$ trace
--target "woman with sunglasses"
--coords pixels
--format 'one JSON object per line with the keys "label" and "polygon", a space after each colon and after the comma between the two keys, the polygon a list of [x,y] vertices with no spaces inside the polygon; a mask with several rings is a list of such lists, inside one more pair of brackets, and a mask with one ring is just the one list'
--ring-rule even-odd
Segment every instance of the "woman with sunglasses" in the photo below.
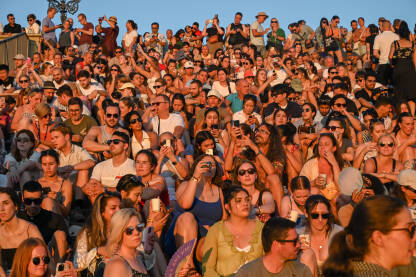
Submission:
{"label": "woman with sunglasses", "polygon": [[260,181],[257,174],[257,171],[253,163],[247,160],[243,160],[236,167],[233,174],[233,183],[240,186],[247,191],[251,199],[250,218],[256,218],[261,221],[265,222],[274,215],[276,207],[273,198],[273,196],[269,190],[265,189],[264,185]]}
{"label": "woman with sunglasses", "polygon": [[300,235],[305,235],[306,238],[301,240],[301,248],[306,249],[310,248],[314,251],[318,265],[319,270],[321,270],[322,266],[329,255],[328,252],[329,246],[334,235],[343,230],[342,227],[335,224],[335,219],[331,211],[331,206],[328,199],[321,195],[317,194],[318,195],[311,195],[306,201],[305,205],[306,225],[303,227],[297,228],[297,233]]}
{"label": "woman with sunglasses", "polygon": [[[106,262],[103,277],[122,276],[143,277],[152,276],[148,273],[154,266],[156,258],[156,255],[152,255],[153,249],[153,244],[143,240],[143,231],[149,229],[146,229],[141,217],[135,210],[130,208],[131,209],[122,209],[115,213],[110,222],[109,235],[105,250],[111,258]],[[152,241],[153,238],[151,233],[146,233],[146,240]],[[143,251],[138,250],[139,246],[143,246]]]}
{"label": "woman with sunglasses", "polygon": [[131,145],[132,157],[135,157],[140,150],[153,149],[157,144],[157,136],[153,132],[145,131],[143,128],[143,122],[139,112],[135,111],[130,111],[132,112],[127,113],[125,117],[124,124],[124,128],[130,131],[131,139]]}
{"label": "woman with sunglasses", "polygon": [[226,220],[222,220],[213,225],[209,230],[204,243],[204,257],[208,257],[203,263],[204,270],[203,275],[208,277],[213,276],[229,276],[236,272],[242,265],[258,258],[263,254],[263,247],[261,241],[261,231],[264,225],[259,221],[254,219],[250,219],[250,214],[251,198],[247,190],[241,187],[232,187],[224,193],[224,205],[228,216]]}
{"label": "woman with sunglasses", "polygon": [[329,251],[329,257],[323,267],[323,276],[327,277],[338,276],[356,276],[360,277],[369,276],[394,276],[392,269],[399,266],[405,266],[409,265],[412,259],[412,252],[415,241],[415,233],[416,227],[407,208],[401,200],[387,196],[375,196],[370,198],[362,200],[355,208],[350,221],[348,225],[345,229],[334,236]]}
{"label": "woman with sunglasses", "polygon": [[318,145],[316,148],[314,157],[307,161],[303,166],[299,175],[307,177],[311,182],[311,190],[312,194],[321,193],[329,200],[334,200],[339,193],[338,177],[345,164],[344,160],[342,158],[336,139],[332,133],[321,133],[318,141]]}
{"label": "woman with sunglasses", "polygon": [[397,177],[399,173],[404,167],[402,163],[394,158],[396,147],[396,143],[394,138],[389,134],[384,134],[379,137],[377,144],[377,148],[378,156],[368,159],[364,164],[364,173],[370,173],[375,176],[379,178],[390,192],[397,181]]}
{"label": "woman with sunglasses", "polygon": [[107,241],[107,235],[109,231],[110,220],[114,214],[120,209],[121,197],[119,193],[108,192],[104,192],[97,197],[93,205],[91,214],[87,219],[85,224],[79,232],[77,238],[75,245],[74,264],[78,271],[82,271],[88,268],[89,273],[94,274],[97,266],[104,258],[105,250],[104,252],[104,247]]}
{"label": "woman with sunglasses", "polygon": [[39,178],[39,182],[42,186],[42,190],[45,197],[42,202],[42,208],[49,211],[65,216],[69,215],[71,209],[72,197],[72,185],[69,180],[58,176],[57,170],[59,166],[59,154],[55,150],[52,149],[41,152],[41,156],[39,160],[42,167],[43,177]]}
{"label": "woman with sunglasses", "polygon": [[122,73],[121,72],[120,66],[117,64],[112,64],[108,73],[105,81],[105,84],[106,92],[107,90],[110,95],[116,88],[117,80],[117,76]]}
{"label": "woman with sunglasses", "polygon": [[3,166],[8,170],[7,176],[8,180],[8,187],[13,188],[18,185],[21,187],[28,181],[33,180],[39,178],[39,171],[38,164],[40,153],[36,149],[36,140],[32,132],[28,130],[24,129],[16,133],[15,140],[12,146],[10,153],[6,155]]}
{"label": "woman with sunglasses", "polygon": [[41,150],[46,150],[54,147],[53,143],[52,145],[51,131],[55,125],[52,121],[52,110],[50,106],[46,103],[40,103],[35,107],[36,120],[32,124],[32,128],[33,132],[37,139],[38,143],[38,148]]}
{"label": "woman with sunglasses", "polygon": [[302,227],[306,225],[306,215],[305,205],[306,201],[311,194],[311,188],[310,183],[307,177],[303,176],[299,176],[292,179],[289,186],[289,194],[283,197],[282,202],[280,215],[295,221],[298,227]]}
{"label": "woman with sunglasses", "polygon": [[12,190],[5,188],[0,188],[0,220],[2,223],[0,226],[0,243],[1,265],[6,272],[11,269],[17,248],[23,241],[29,238],[37,238],[43,242],[42,236],[37,227],[33,224],[17,217],[17,209],[19,208],[18,199]]}
{"label": "woman with sunglasses", "polygon": [[348,162],[352,162],[354,158],[354,152],[353,143],[351,139],[349,126],[344,118],[334,118],[329,121],[327,125],[326,129],[333,134],[334,134],[343,159]]}

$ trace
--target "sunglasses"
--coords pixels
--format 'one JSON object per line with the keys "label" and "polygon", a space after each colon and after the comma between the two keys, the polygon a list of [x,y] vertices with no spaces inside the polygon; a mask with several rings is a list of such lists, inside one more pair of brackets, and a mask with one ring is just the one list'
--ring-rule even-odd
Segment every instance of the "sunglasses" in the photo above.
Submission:
{"label": "sunglasses", "polygon": [[115,143],[113,144],[118,145],[120,143],[126,143],[125,141],[118,139],[112,139],[114,140],[109,140],[107,141],[107,145],[111,145],[111,143]]}
{"label": "sunglasses", "polygon": [[381,147],[385,147],[386,146],[390,147],[390,148],[394,146],[394,143],[392,142],[390,143],[379,143],[380,148]]}
{"label": "sunglasses", "polygon": [[118,69],[114,68],[112,68],[111,71],[117,71],[118,73]]}
{"label": "sunglasses", "polygon": [[335,126],[328,126],[328,128],[327,129],[332,131],[336,131],[337,129],[341,129],[341,127]]}
{"label": "sunglasses", "polygon": [[414,193],[416,193],[416,189],[413,189],[413,188],[409,186],[405,186],[406,189]]}
{"label": "sunglasses", "polygon": [[34,203],[37,206],[41,205],[42,201],[42,198],[25,198],[23,201],[25,205],[30,206]]}
{"label": "sunglasses", "polygon": [[271,23],[278,23],[278,21],[271,21]]}
{"label": "sunglasses", "polygon": [[334,105],[339,108],[340,107],[347,107],[347,105],[343,103],[335,103]]}
{"label": "sunglasses", "polygon": [[157,102],[150,104],[153,106],[158,106],[163,103],[168,103],[166,102]]}
{"label": "sunglasses", "polygon": [[416,224],[412,224],[407,228],[396,228],[389,230],[392,231],[407,231],[409,234],[411,238],[413,238],[416,231]]}
{"label": "sunglasses", "polygon": [[122,51],[117,51],[114,53],[122,53]]}
{"label": "sunglasses", "polygon": [[334,71],[332,72],[329,73],[331,74],[337,74],[339,72]]}
{"label": "sunglasses", "polygon": [[246,63],[241,63],[244,65],[248,65],[250,63],[244,62]]}
{"label": "sunglasses", "polygon": [[295,102],[297,98],[295,97],[289,97],[288,100],[294,102]]}
{"label": "sunglasses", "polygon": [[158,89],[162,87],[161,85],[157,85],[153,86],[154,89]]}
{"label": "sunglasses", "polygon": [[[32,263],[35,265],[39,265],[41,261],[41,258],[39,257],[35,257],[32,259]],[[42,256],[43,263],[46,265],[48,265],[50,262],[51,261],[49,256],[44,256],[43,258]]]}
{"label": "sunglasses", "polygon": [[24,79],[20,80],[20,83],[29,83],[29,80],[27,79]]}
{"label": "sunglasses", "polygon": [[276,240],[276,241],[284,243],[293,243],[294,248],[297,244],[299,240],[299,237],[295,237],[297,238],[293,240]]}
{"label": "sunglasses", "polygon": [[106,114],[107,119],[108,118],[112,118],[112,117],[116,119],[119,118],[119,114]]}
{"label": "sunglasses", "polygon": [[307,108],[302,111],[304,112],[310,112],[312,110],[308,108]]}
{"label": "sunglasses", "polygon": [[133,234],[134,230],[137,230],[138,233],[140,233],[144,230],[145,226],[145,225],[146,224],[143,223],[139,224],[134,227],[129,227],[125,229],[125,234],[129,236]]}
{"label": "sunglasses", "polygon": [[239,176],[243,176],[247,173],[250,175],[252,175],[256,173],[256,170],[253,168],[249,168],[251,169],[243,170],[239,170],[238,173]]}
{"label": "sunglasses", "polygon": [[320,214],[318,213],[311,213],[311,218],[314,219],[319,219],[317,218],[322,217],[322,219],[328,219],[329,217],[329,213]]}
{"label": "sunglasses", "polygon": [[130,120],[130,124],[141,123],[141,122],[138,118],[136,119],[132,119]]}
{"label": "sunglasses", "polygon": [[21,142],[25,143],[30,142],[30,139],[22,138],[17,138],[16,140],[17,142]]}

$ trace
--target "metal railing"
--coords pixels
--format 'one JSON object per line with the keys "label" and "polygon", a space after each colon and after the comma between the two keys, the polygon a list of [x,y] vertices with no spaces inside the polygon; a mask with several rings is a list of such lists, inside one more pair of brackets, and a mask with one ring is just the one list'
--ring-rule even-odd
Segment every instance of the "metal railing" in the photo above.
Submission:
{"label": "metal railing", "polygon": [[41,34],[32,34],[28,35],[25,33],[20,33],[12,36],[4,35],[0,35],[0,64],[6,64],[10,66],[10,70],[15,70],[15,64],[13,58],[18,54],[22,54],[26,57],[33,57],[33,54],[38,51],[40,43]]}

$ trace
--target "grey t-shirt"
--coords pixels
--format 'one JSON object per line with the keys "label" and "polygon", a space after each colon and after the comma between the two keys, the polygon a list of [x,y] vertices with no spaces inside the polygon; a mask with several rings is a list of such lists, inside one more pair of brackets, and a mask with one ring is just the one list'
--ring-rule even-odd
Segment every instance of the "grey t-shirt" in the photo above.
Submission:
{"label": "grey t-shirt", "polygon": [[266,277],[289,277],[287,276],[294,277],[292,276],[301,277],[311,277],[313,276],[309,268],[305,265],[299,262],[295,261],[287,261],[284,266],[282,270],[278,273],[272,273],[268,271],[265,267],[263,263],[263,256],[241,267],[238,272],[233,277],[255,277],[259,276]]}
{"label": "grey t-shirt", "polygon": [[250,27],[250,43],[254,45],[265,46],[264,36],[254,36],[252,32],[252,29],[256,30],[258,32],[264,32],[264,28],[257,20],[253,22]]}

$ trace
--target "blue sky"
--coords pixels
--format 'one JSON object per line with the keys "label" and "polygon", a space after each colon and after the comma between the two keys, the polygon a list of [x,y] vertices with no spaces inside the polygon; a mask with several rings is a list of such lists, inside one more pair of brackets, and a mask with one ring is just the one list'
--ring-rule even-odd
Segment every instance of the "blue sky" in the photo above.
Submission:
{"label": "blue sky", "polygon": [[[96,25],[98,17],[105,15],[117,15],[120,28],[119,42],[125,31],[125,22],[129,19],[133,19],[138,25],[138,30],[140,34],[150,30],[150,22],[159,21],[163,33],[168,28],[172,28],[175,32],[186,25],[190,25],[195,21],[199,22],[202,29],[206,19],[212,18],[218,12],[221,26],[225,27],[232,21],[236,11],[240,11],[244,14],[243,23],[252,23],[255,19],[255,15],[260,11],[266,11],[270,16],[278,18],[281,26],[287,31],[287,24],[304,18],[309,25],[315,29],[319,23],[321,17],[332,17],[335,13],[341,17],[341,26],[349,26],[350,19],[355,19],[362,15],[366,20],[366,25],[377,22],[378,17],[383,16],[389,19],[400,18],[407,21],[412,32],[416,21],[414,14],[416,10],[416,0],[398,0],[394,1],[378,0],[352,0],[348,1],[326,0],[257,0],[252,1],[242,0],[209,0],[205,1],[195,0],[176,0],[172,1],[154,0],[147,1],[141,0],[80,0],[79,12],[87,13],[87,19]],[[40,20],[45,17],[48,4],[47,0],[0,0],[1,5],[0,14],[0,23],[7,24],[6,15],[11,12],[15,14],[17,23],[27,26],[26,17],[29,13],[35,13]],[[53,19],[56,24],[59,20],[59,14]],[[269,26],[270,18],[266,22],[266,26]],[[75,19],[76,27],[79,23]]]}

